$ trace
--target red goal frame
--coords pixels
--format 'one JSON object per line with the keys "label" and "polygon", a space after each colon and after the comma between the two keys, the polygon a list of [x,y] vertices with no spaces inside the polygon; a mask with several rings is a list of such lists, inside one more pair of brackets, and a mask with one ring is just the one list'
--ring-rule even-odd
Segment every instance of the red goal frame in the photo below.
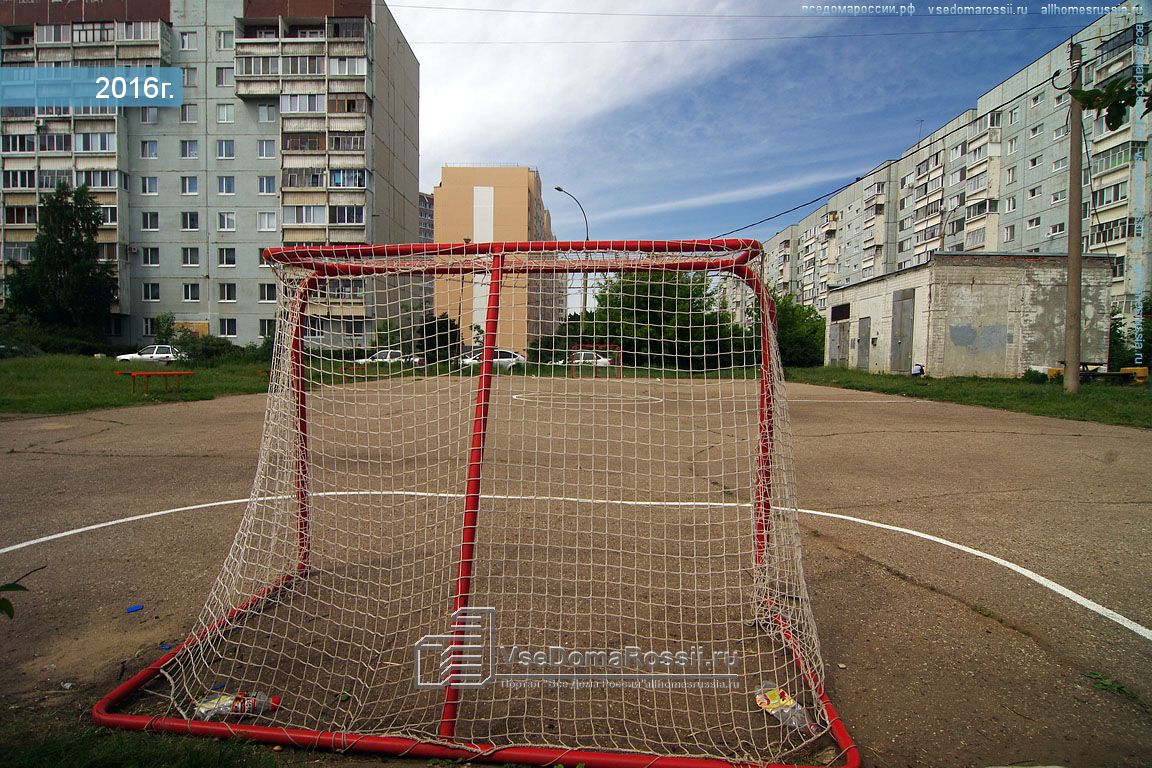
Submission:
{"label": "red goal frame", "polygon": [[[489,243],[378,245],[267,248],[264,261],[311,273],[305,291],[321,278],[374,275],[417,271],[429,275],[490,274],[480,371],[477,382],[458,559],[455,571],[452,612],[468,606],[471,592],[472,566],[481,504],[482,460],[486,441],[502,277],[508,274],[639,272],[658,270],[721,272],[742,280],[756,295],[766,311],[761,333],[762,354],[759,369],[759,427],[755,517],[755,559],[761,564],[771,535],[770,514],[773,370],[769,353],[776,311],[769,292],[753,262],[763,256],[761,244],[751,239],[672,241],[544,241]],[[93,721],[100,726],[251,740],[270,744],[341,751],[361,751],[424,759],[456,759],[545,766],[582,764],[591,768],[783,768],[787,764],[735,763],[721,759],[549,747],[503,747],[459,741],[454,736],[461,690],[450,684],[445,688],[437,742],[409,738],[118,713],[113,711],[161,673],[177,654],[227,630],[236,620],[261,610],[263,604],[298,580],[308,579],[311,544],[307,389],[304,365],[303,323],[295,323],[290,345],[289,378],[297,431],[294,447],[296,524],[298,552],[296,566],[258,590],[100,699],[93,708]],[[778,614],[774,613],[799,673],[810,681],[826,710],[830,734],[839,749],[843,768],[858,768],[861,756],[807,659]],[[557,260],[553,255],[579,253],[581,258]],[[506,253],[517,253],[518,260],[506,261]]]}

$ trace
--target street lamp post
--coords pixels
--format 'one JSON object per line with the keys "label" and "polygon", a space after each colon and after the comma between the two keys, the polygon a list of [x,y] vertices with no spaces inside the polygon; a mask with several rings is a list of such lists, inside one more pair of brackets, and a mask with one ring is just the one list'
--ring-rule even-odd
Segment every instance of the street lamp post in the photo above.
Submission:
{"label": "street lamp post", "polygon": [[[582,319],[588,308],[589,277],[587,272],[582,272],[582,279],[580,314]],[[569,192],[557,184],[553,189],[568,196],[576,202],[583,216],[585,227],[585,241],[590,240],[590,234],[588,220],[585,210],[579,200]]]}

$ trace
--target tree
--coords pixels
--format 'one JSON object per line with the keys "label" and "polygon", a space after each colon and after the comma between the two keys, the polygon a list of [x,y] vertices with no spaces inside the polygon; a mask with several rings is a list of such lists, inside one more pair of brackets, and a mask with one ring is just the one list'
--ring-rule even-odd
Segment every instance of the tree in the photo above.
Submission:
{"label": "tree", "polygon": [[431,364],[450,360],[461,353],[460,325],[445,313],[436,318],[432,313],[427,313],[422,322],[415,327],[414,352],[423,353],[426,363]]}
{"label": "tree", "polygon": [[825,321],[815,308],[797,303],[791,294],[773,292],[773,298],[776,308],[776,318],[777,336],[782,364],[787,367],[813,367],[823,365],[825,344]]}
{"label": "tree", "polygon": [[31,248],[31,261],[27,264],[10,263],[12,274],[8,277],[9,295],[6,308],[15,314],[26,316],[44,329],[92,339],[101,338],[104,334],[116,288],[115,279],[109,266],[100,262],[96,234],[102,222],[101,210],[86,185],[73,190],[62,181],[55,191],[42,201],[39,207],[36,238]]}
{"label": "tree", "polygon": [[1147,366],[1152,354],[1152,299],[1145,297],[1142,302],[1142,311],[1139,323],[1141,349],[1137,349],[1136,322],[1124,315],[1119,306],[1112,306],[1109,328],[1109,369],[1115,371],[1121,368],[1137,365],[1137,353],[1140,353],[1140,365]]}
{"label": "tree", "polygon": [[578,343],[612,343],[620,345],[625,365],[694,370],[711,370],[753,364],[758,356],[758,339],[753,332],[735,323],[730,313],[720,306],[717,289],[708,272],[649,272],[623,273],[603,284],[596,296],[596,307],[578,327],[576,333],[567,328],[568,341]]}
{"label": "tree", "polygon": [[1141,94],[1133,78],[1120,78],[1106,83],[1103,89],[1070,89],[1070,94],[1086,109],[1095,109],[1098,118],[1103,113],[1107,129],[1112,130],[1119,128],[1125,121],[1129,109],[1134,108],[1139,97],[1145,97],[1145,106],[1142,116],[1147,116],[1152,110],[1152,84]]}
{"label": "tree", "polygon": [[154,320],[154,336],[156,344],[172,344],[176,336],[175,315],[171,312],[165,312],[156,316]]}

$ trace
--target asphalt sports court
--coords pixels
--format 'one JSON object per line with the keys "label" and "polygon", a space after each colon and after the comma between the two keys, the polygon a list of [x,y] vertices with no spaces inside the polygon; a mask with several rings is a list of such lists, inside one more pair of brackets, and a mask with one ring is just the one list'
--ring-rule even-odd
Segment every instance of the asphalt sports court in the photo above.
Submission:
{"label": "asphalt sports court", "polygon": [[[1152,739],[1148,710],[1121,695],[1097,690],[1085,673],[1098,673],[1149,699],[1150,641],[1115,621],[986,560],[863,521],[924,532],[1031,569],[1146,628],[1152,623],[1152,601],[1146,588],[1150,507],[1142,472],[1152,454],[1142,431],[790,384],[800,506],[844,518],[801,515],[807,571],[831,695],[869,765],[989,765],[1031,760],[1064,765],[1141,765]],[[723,613],[746,591],[748,488],[740,485],[756,436],[744,429],[758,402],[752,381],[584,382],[501,376],[496,381],[484,489],[488,516],[482,524],[478,587],[512,627],[532,628],[555,620],[557,601],[588,607],[560,620],[563,635],[645,634],[631,614],[644,605],[654,621],[685,626],[685,641],[713,643],[717,628],[741,623]],[[249,397],[0,422],[6,495],[0,549],[79,527],[196,504],[211,505],[86,532],[5,552],[6,575],[46,564],[0,643],[11,664],[1,675],[11,701],[80,710],[187,634],[230,547],[243,504],[253,479],[265,398]],[[474,378],[454,377],[446,382],[412,378],[357,384],[338,410],[317,413],[312,448],[323,455],[315,481],[318,527],[340,534],[316,543],[316,556],[344,566],[324,569],[341,610],[394,616],[401,604],[446,604],[468,451],[443,435],[467,436],[468,407],[452,412],[427,387],[474,387]],[[473,721],[524,719],[515,729],[558,732],[620,717],[612,704],[587,694],[576,719],[555,711],[533,723],[513,696],[473,708]],[[291,664],[269,664],[268,683],[284,691],[324,670],[303,624],[293,648],[276,651]],[[326,691],[375,699],[405,683],[386,672],[359,690],[343,679],[326,680]],[[646,706],[682,706],[677,732],[699,733],[691,698],[647,701]],[[701,622],[690,594],[724,593],[712,622]],[[356,433],[358,409],[395,413],[395,422]],[[693,575],[701,540],[721,553],[716,571]],[[382,627],[353,624],[336,642],[351,650]],[[603,449],[622,433],[634,449],[605,466]],[[399,574],[403,588],[386,596],[364,590]],[[629,730],[604,746],[653,747]],[[591,500],[618,499],[626,486],[638,504],[588,504]],[[396,648],[435,627],[414,622]],[[729,733],[736,744],[756,728],[750,724]],[[264,639],[283,632],[254,626]],[[693,437],[676,445],[669,432]]]}

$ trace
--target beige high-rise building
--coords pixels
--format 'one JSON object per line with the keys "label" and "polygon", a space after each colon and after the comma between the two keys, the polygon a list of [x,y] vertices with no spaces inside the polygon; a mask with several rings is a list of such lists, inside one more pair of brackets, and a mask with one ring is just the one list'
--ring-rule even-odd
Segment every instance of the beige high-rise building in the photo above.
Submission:
{"label": "beige high-rise building", "polygon": [[[543,205],[540,175],[534,168],[510,165],[477,165],[473,166],[443,166],[440,184],[434,188],[434,235],[436,243],[554,240],[549,212]],[[506,274],[502,282],[497,347],[525,353],[532,340],[554,333],[567,314],[567,293],[565,276]],[[454,276],[438,278],[435,291],[436,315],[445,314],[460,324],[463,343],[467,346],[478,342],[485,321],[490,279],[486,276]]]}

